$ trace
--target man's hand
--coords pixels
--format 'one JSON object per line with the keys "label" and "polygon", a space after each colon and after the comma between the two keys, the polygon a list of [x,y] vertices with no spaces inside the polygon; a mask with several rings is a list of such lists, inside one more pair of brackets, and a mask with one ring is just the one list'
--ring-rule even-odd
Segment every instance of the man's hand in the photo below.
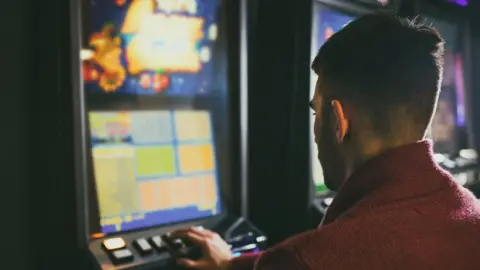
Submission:
{"label": "man's hand", "polygon": [[229,246],[218,234],[211,231],[196,228],[192,228],[180,230],[173,233],[172,236],[185,239],[200,247],[202,251],[202,258],[196,261],[188,259],[181,259],[177,262],[183,266],[190,268],[206,270],[224,270],[229,268],[230,260],[234,257]]}

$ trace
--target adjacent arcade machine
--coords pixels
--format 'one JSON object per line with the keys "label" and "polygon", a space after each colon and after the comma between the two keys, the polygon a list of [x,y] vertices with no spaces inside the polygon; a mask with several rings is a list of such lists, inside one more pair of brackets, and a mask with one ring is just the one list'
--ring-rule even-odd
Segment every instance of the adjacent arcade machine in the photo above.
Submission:
{"label": "adjacent arcade machine", "polygon": [[417,12],[436,28],[445,40],[445,53],[444,74],[441,92],[436,113],[433,119],[428,135],[434,142],[434,150],[437,154],[435,155],[438,163],[453,174],[458,183],[467,187],[475,184],[477,180],[477,154],[473,147],[470,122],[472,124],[470,99],[471,91],[469,73],[471,69],[469,46],[469,36],[466,6],[468,5],[468,1],[435,1],[435,3],[417,3]]}
{"label": "adjacent arcade machine", "polygon": [[226,1],[214,0],[86,0],[80,5],[73,5],[73,52],[79,52],[77,82],[75,105],[79,116],[76,122],[79,230],[79,241],[95,269],[163,269],[172,267],[171,263],[178,257],[199,257],[199,249],[183,240],[170,237],[169,232],[182,227],[197,226],[216,231],[228,241],[236,256],[249,252],[257,252],[265,247],[266,237],[248,221],[230,213],[224,199],[231,195],[232,177],[240,172],[230,165],[234,154],[232,145],[239,144],[239,138],[229,131],[232,116],[227,72],[232,64],[227,63]]}
{"label": "adjacent arcade machine", "polygon": [[[313,1],[313,21],[311,51],[311,60],[313,61],[319,49],[325,42],[330,37],[351,21],[358,17],[381,9],[396,10],[398,6],[398,2],[388,1],[358,1],[354,3],[350,1],[322,1]],[[309,130],[311,145],[311,176],[315,189],[312,218],[313,218],[313,226],[318,226],[334,196],[333,192],[329,191],[324,182],[322,167],[318,159],[318,151],[311,131],[313,130],[314,117],[310,116],[310,123],[311,129]],[[317,76],[312,70],[311,79],[311,97],[314,93]]]}

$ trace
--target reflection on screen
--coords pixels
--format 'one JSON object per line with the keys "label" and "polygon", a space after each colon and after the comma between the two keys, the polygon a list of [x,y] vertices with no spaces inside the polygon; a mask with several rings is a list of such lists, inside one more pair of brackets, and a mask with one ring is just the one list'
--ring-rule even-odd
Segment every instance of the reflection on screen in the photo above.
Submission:
{"label": "reflection on screen", "polygon": [[[355,18],[347,15],[323,8],[317,8],[317,9],[314,15],[313,38],[312,43],[312,61],[317,53],[319,48],[335,33],[341,29]],[[311,135],[311,144],[312,176],[315,183],[317,193],[318,192],[323,192],[327,190],[327,188],[324,183],[323,170],[318,160],[318,152],[317,147]],[[317,76],[312,72],[311,81],[311,97],[314,93]],[[314,115],[310,117],[311,130],[313,130]]]}
{"label": "reflection on screen", "polygon": [[327,40],[335,33],[342,29],[346,25],[356,18],[344,14],[329,10],[325,9],[321,9],[317,14],[316,21],[317,25],[316,26],[316,32],[314,37],[317,41],[317,45],[314,50],[318,50],[325,42]]}
{"label": "reflection on screen", "polygon": [[211,128],[210,114],[206,111],[127,111],[123,112],[93,112],[89,113],[95,179],[102,232],[107,234],[199,218],[220,214],[221,210],[215,164],[214,145]]}
{"label": "reflection on screen", "polygon": [[144,95],[150,95],[160,93],[179,95],[204,93],[211,87],[213,68],[212,53],[214,44],[217,38],[217,0],[125,0],[121,1],[105,0],[92,1],[92,33],[89,38],[89,54],[85,53],[87,48],[84,48],[84,55],[90,55],[83,63],[83,74],[86,90],[96,92],[111,92]]}

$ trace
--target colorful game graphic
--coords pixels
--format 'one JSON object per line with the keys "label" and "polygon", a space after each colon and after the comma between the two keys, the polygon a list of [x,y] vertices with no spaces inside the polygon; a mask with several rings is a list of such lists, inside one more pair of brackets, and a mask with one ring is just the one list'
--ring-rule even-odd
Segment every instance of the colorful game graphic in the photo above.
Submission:
{"label": "colorful game graphic", "polygon": [[[313,37],[314,39],[313,43],[314,49],[312,57],[315,57],[320,47],[334,34],[354,19],[355,18],[330,10],[321,8],[315,13],[314,26],[314,33]],[[324,183],[323,169],[318,160],[318,151],[312,135],[311,140],[311,159],[312,175],[316,188],[316,192],[321,193],[327,191],[327,188]],[[314,79],[311,84],[311,95],[312,97],[315,90],[315,82],[316,78],[312,78]],[[311,129],[313,131],[314,119],[312,115],[310,119]]]}
{"label": "colorful game graphic", "polygon": [[210,113],[206,111],[180,111],[95,112],[90,113],[90,120],[94,173],[101,221],[102,233],[111,233],[200,218],[221,213],[214,148],[211,127]]}
{"label": "colorful game graphic", "polygon": [[132,94],[137,95],[152,95],[162,93],[170,95],[187,95],[207,93],[210,89],[212,84],[214,63],[213,52],[218,33],[217,20],[217,0],[92,0],[92,33],[89,39],[89,49],[92,57],[83,60],[83,75],[86,91],[95,92]]}

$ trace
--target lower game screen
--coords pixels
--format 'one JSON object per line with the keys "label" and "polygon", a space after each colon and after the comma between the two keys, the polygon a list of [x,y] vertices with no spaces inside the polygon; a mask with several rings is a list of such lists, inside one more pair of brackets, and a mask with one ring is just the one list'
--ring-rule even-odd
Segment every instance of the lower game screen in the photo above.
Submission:
{"label": "lower game screen", "polygon": [[218,185],[210,113],[206,111],[170,110],[160,111],[89,112],[91,134],[93,166],[100,216],[101,231],[105,234],[206,217],[220,214],[221,208]]}
{"label": "lower game screen", "polygon": [[[312,59],[315,57],[320,47],[335,33],[343,28],[347,24],[355,18],[332,10],[324,8],[320,5],[316,6],[314,17],[312,48]],[[322,192],[328,190],[324,183],[323,171],[318,159],[318,151],[312,136],[311,135],[312,171],[312,176],[315,183],[317,193],[318,192]],[[312,73],[311,90],[311,97],[314,94],[316,82],[316,76]],[[311,115],[311,130],[313,130],[313,125],[314,117]]]}

